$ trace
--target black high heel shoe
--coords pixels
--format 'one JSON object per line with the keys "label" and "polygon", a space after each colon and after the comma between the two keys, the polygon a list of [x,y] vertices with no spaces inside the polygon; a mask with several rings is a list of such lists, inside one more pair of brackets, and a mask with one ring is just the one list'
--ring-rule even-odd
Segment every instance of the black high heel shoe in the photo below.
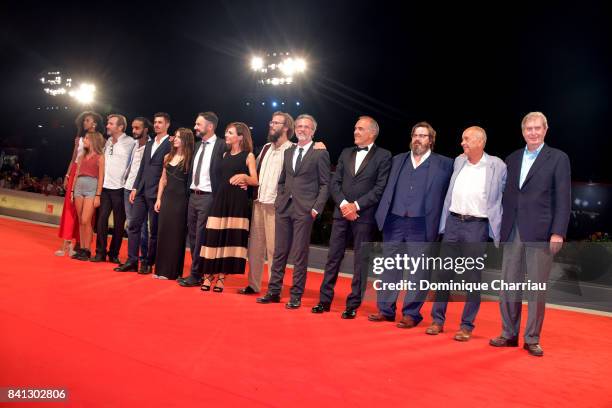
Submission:
{"label": "black high heel shoe", "polygon": [[[218,292],[219,293],[223,292],[224,288],[224,286],[219,286],[215,285],[213,289],[214,292]],[[218,279],[217,277],[217,285],[220,281],[223,285],[225,277],[221,278],[220,276]]]}
{"label": "black high heel shoe", "polygon": [[[210,291],[211,285],[214,280],[214,275],[210,275],[205,277],[202,284],[200,289],[203,291]],[[205,283],[208,281],[208,284]]]}

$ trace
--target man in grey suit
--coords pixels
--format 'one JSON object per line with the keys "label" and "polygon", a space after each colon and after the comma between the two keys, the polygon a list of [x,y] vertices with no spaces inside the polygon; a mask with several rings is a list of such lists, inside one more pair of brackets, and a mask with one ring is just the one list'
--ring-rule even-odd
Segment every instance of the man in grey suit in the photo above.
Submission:
{"label": "man in grey suit", "polygon": [[294,246],[295,261],[290,301],[285,306],[289,309],[298,309],[301,305],[301,299],[306,283],[309,246],[313,220],[322,212],[328,197],[328,187],[330,176],[330,162],[329,153],[325,150],[317,150],[313,148],[313,138],[317,124],[313,116],[302,114],[295,120],[295,133],[298,140],[297,145],[286,150],[275,203],[276,214],[275,218],[276,236],[272,270],[267,292],[265,296],[257,299],[257,303],[279,303],[285,269],[290,251]]}
{"label": "man in grey suit", "polygon": [[[475,258],[484,256],[489,237],[499,244],[502,213],[501,201],[507,174],[505,163],[497,157],[488,155],[484,150],[487,138],[485,130],[477,126],[471,126],[463,132],[461,146],[465,152],[454,160],[454,169],[444,203],[439,232],[444,235],[443,241],[443,254],[448,255]],[[460,329],[453,338],[458,341],[468,341],[474,328],[474,321],[480,305],[480,293],[476,291],[468,293],[462,316]],[[431,312],[433,324],[425,330],[427,334],[436,335],[443,331],[445,316],[449,295],[449,291],[437,291],[435,301]],[[453,271],[440,271],[440,278],[445,282],[461,280],[472,282],[480,282],[482,270],[467,271],[461,277],[453,276]]]}
{"label": "man in grey suit", "polygon": [[[500,236],[502,242],[507,242],[504,248],[502,268],[502,279],[507,283],[523,283],[525,278],[534,283],[547,283],[552,265],[552,256],[560,249],[566,235],[571,211],[571,185],[570,162],[567,154],[544,143],[544,138],[548,129],[547,120],[542,112],[531,112],[524,117],[521,126],[526,146],[509,155],[506,159],[508,174],[508,182],[503,194],[503,213]],[[496,347],[517,347],[520,326],[523,294],[528,300],[528,314],[524,338],[524,347],[532,356],[543,356],[543,351],[539,343],[545,312],[545,291],[514,292],[502,291],[500,298],[500,306],[502,318],[502,334],[498,337],[490,340],[490,345]]]}

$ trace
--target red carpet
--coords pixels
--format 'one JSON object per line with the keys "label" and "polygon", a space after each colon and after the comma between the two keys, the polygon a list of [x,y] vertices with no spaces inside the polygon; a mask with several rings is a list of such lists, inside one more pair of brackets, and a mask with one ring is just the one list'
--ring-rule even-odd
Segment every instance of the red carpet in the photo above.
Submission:
{"label": "red carpet", "polygon": [[416,406],[549,407],[612,407],[612,318],[548,309],[541,342],[546,354],[542,359],[529,356],[522,348],[495,349],[487,345],[489,338],[498,334],[500,323],[497,303],[482,303],[474,338],[466,344],[451,340],[457,327],[460,304],[450,304],[446,332],[436,337],[424,335],[430,304],[424,307],[425,322],[413,330],[400,330],[390,323],[369,323],[365,316],[374,306],[362,307],[356,320],[343,322],[339,317],[349,284],[341,278],[338,296],[331,313],[313,316],[309,308],[316,303],[321,274],[310,273],[303,307],[296,311],[285,310],[284,304],[258,305],[254,298],[235,294],[236,289],[245,285],[245,277],[230,277],[224,293],[203,293],[197,288],[180,288],[174,281],[160,281],[135,274],[113,272],[111,263],[97,264],[54,257],[53,253],[60,242],[55,228],[0,218],[0,330],[0,386],[61,387],[69,389],[69,403],[22,404],[18,406],[153,407],[225,406],[396,407]]}

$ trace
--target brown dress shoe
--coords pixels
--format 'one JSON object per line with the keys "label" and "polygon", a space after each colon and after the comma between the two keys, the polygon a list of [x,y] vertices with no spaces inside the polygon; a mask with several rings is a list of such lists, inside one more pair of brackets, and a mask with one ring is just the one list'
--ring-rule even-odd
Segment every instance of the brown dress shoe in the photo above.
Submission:
{"label": "brown dress shoe", "polygon": [[404,316],[397,324],[398,329],[399,328],[406,329],[415,327],[417,325],[412,318],[408,316]]}
{"label": "brown dress shoe", "polygon": [[498,347],[517,347],[518,345],[518,339],[509,339],[502,336],[500,336],[490,340],[489,343],[491,346]]}
{"label": "brown dress shoe", "polygon": [[374,322],[380,322],[387,321],[391,322],[395,321],[395,317],[392,317],[386,316],[381,313],[377,313],[375,314],[371,314],[368,316],[368,320]]}
{"label": "brown dress shoe", "polygon": [[460,329],[454,336],[454,340],[462,342],[464,342],[468,341],[471,337],[471,331],[470,331],[466,329]]}
{"label": "brown dress shoe", "polygon": [[426,329],[426,334],[433,335],[438,335],[438,334],[443,332],[443,326],[434,322]]}
{"label": "brown dress shoe", "polygon": [[525,343],[523,348],[528,351],[530,355],[538,357],[542,357],[544,353],[541,347],[538,343],[530,344]]}

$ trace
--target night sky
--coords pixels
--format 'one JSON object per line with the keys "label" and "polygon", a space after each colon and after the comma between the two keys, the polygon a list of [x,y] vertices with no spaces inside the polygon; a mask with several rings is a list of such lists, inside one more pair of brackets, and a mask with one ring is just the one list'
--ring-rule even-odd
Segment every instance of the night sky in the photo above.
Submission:
{"label": "night sky", "polygon": [[302,2],[241,1],[166,2],[164,6],[102,3],[63,6],[56,2],[28,7],[16,2],[0,5],[0,42],[3,95],[0,107],[5,128],[0,140],[3,147],[29,147],[40,149],[40,137],[66,154],[57,158],[65,169],[74,130],[67,126],[64,136],[46,136],[35,130],[34,110],[42,96],[36,80],[45,71],[55,67],[72,74],[73,79],[94,81],[100,91],[95,109],[102,113],[119,112],[131,118],[167,110],[173,118],[172,128],[192,125],[196,112],[212,109],[220,115],[220,126],[239,119],[254,127],[255,144],[262,144],[273,107],[245,106],[245,102],[256,98],[248,60],[257,51],[285,50],[306,56],[310,66],[303,82],[288,99],[302,101],[302,110],[292,106],[289,113],[312,113],[319,121],[316,139],[326,142],[334,163],[342,148],[352,144],[352,130],[358,115],[368,114],[380,121],[381,133],[377,143],[397,153],[408,150],[410,127],[419,120],[428,120],[439,133],[435,151],[453,157],[461,152],[459,145],[462,129],[473,124],[485,127],[489,138],[486,151],[503,158],[524,144],[520,131],[520,120],[528,111],[541,110],[548,116],[550,127],[546,142],[570,154],[574,180],[612,182],[609,160],[611,74],[611,17],[602,3],[575,2],[572,6],[496,3],[483,7],[460,2],[452,7],[438,2],[420,6],[403,1],[307,1]]}

